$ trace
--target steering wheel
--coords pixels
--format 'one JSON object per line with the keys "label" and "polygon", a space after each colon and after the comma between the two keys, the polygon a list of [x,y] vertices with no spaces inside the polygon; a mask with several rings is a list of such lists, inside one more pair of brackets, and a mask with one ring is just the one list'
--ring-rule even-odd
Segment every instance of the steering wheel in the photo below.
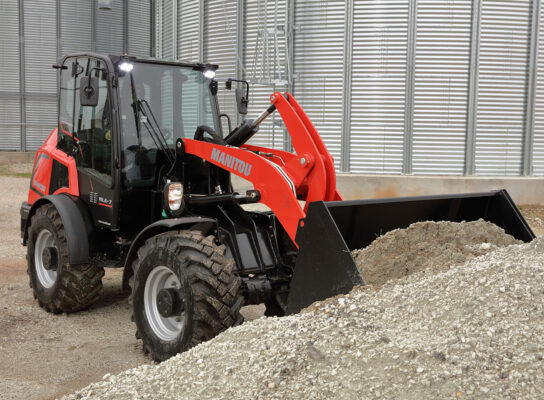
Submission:
{"label": "steering wheel", "polygon": [[[206,142],[211,143],[222,145],[227,145],[224,139],[218,134],[209,126],[202,125],[198,126],[195,132],[194,139]],[[203,137],[206,132],[211,138]]]}
{"label": "steering wheel", "polygon": [[62,132],[71,136],[73,131],[73,125],[70,123],[64,121],[60,121],[59,125]]}

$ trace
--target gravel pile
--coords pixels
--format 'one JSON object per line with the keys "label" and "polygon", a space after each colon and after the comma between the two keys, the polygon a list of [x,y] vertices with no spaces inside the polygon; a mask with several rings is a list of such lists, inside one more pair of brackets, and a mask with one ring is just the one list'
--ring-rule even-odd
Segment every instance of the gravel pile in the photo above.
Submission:
{"label": "gravel pile", "polygon": [[380,286],[390,280],[399,279],[420,271],[432,274],[446,270],[453,266],[462,264],[471,259],[509,245],[521,243],[496,225],[481,219],[476,221],[456,223],[443,221],[439,222],[417,222],[404,229],[393,230],[378,238],[366,248],[352,252],[355,262],[367,285]]}
{"label": "gravel pile", "polygon": [[106,375],[102,380],[64,399],[268,399],[332,398],[385,399],[485,398],[518,399],[544,398],[544,237],[527,244],[510,246],[470,260],[465,264],[438,274],[415,273],[400,281],[391,281],[377,290],[361,287],[344,296],[340,296],[315,304],[300,314],[282,318],[263,318],[228,330],[214,339],[158,365],[144,365],[115,376]]}

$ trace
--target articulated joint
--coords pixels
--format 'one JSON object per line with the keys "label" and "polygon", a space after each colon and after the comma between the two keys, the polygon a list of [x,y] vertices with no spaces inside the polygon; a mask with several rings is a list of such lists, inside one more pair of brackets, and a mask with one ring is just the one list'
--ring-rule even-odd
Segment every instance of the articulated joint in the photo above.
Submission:
{"label": "articulated joint", "polygon": [[260,304],[264,302],[272,296],[272,287],[269,280],[265,277],[261,277],[243,278],[244,286],[245,287],[244,294],[246,298],[246,304]]}

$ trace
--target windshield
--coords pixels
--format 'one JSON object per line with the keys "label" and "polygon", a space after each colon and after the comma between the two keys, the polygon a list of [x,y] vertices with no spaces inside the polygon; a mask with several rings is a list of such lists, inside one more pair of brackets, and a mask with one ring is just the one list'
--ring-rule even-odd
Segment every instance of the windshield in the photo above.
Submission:
{"label": "windshield", "polygon": [[[196,128],[201,125],[207,125],[219,133],[214,116],[213,98],[210,92],[208,79],[204,78],[202,71],[186,67],[138,62],[134,62],[132,71],[119,76],[120,110],[122,137],[121,141],[123,182],[128,186],[148,186],[153,184],[156,170],[158,144],[149,125],[156,123],[155,129],[159,129],[165,137],[167,144],[172,147],[177,138],[193,138]],[[151,111],[148,115],[133,107],[135,96],[140,101],[144,101]],[[134,82],[134,94],[131,87],[131,81]],[[149,114],[153,116],[153,121],[150,121]]]}

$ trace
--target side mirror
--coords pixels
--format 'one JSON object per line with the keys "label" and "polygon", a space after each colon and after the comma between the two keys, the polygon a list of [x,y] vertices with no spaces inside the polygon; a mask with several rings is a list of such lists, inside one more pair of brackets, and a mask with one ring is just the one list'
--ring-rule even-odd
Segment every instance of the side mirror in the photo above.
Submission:
{"label": "side mirror", "polygon": [[242,83],[246,86],[245,95],[244,94],[244,90],[237,88],[235,90],[235,94],[237,105],[238,113],[246,116],[249,102],[249,84],[247,81],[234,79],[229,78],[225,84],[226,89],[231,90],[232,88],[232,82],[238,82]]}
{"label": "side mirror", "polygon": [[239,114],[246,115],[249,101],[248,101],[247,97],[245,97],[243,89],[237,88],[235,90],[235,94],[237,105],[237,107]]}
{"label": "side mirror", "polygon": [[215,96],[217,94],[218,90],[218,82],[212,79],[212,80],[209,85],[210,90],[213,96]]}
{"label": "side mirror", "polygon": [[80,78],[80,102],[81,106],[89,106],[93,107],[97,106],[98,102],[99,92],[98,78],[96,77],[84,76]]}

